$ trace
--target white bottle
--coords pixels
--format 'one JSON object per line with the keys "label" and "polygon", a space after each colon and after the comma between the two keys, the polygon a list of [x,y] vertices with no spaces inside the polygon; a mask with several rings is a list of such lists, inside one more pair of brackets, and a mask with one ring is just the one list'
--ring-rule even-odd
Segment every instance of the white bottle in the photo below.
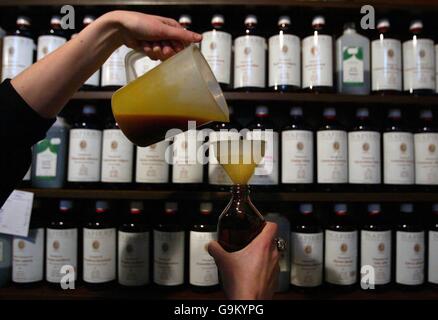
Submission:
{"label": "white bottle", "polygon": [[[192,26],[192,19],[190,15],[186,14],[183,14],[179,17],[178,22],[184,29],[188,30],[193,31]],[[200,42],[194,44],[199,48],[200,46]]]}
{"label": "white bottle", "polygon": [[101,87],[120,87],[126,85],[127,83],[125,67],[125,56],[131,49],[124,45],[120,46],[122,47],[117,48],[105,62],[102,67],[102,72]]}
{"label": "white bottle", "polygon": [[[352,230],[348,231],[344,230],[340,230],[333,225],[325,230],[325,278],[326,282],[335,285],[347,286],[355,284],[357,280],[357,269],[358,247],[358,234],[357,230]],[[344,204],[335,204],[335,215],[340,219],[347,214],[347,206]],[[339,222],[335,224],[339,226]]]}
{"label": "white bottle", "polygon": [[323,126],[317,133],[317,182],[320,184],[339,184],[348,182],[348,151],[347,132],[336,121],[336,112],[335,108],[325,108],[323,114],[325,122]]}
{"label": "white bottle", "polygon": [[12,79],[13,78],[27,68],[33,63],[35,44],[31,36],[27,34],[31,26],[31,20],[27,17],[23,16],[19,16],[16,21],[17,30],[14,34],[5,36],[3,39],[2,71],[2,81],[8,78]]}
{"label": "white bottle", "polygon": [[[90,88],[95,88],[99,87],[100,83],[101,73],[101,69],[99,68],[96,72],[91,75],[84,84],[85,87]],[[91,15],[85,15],[82,22],[83,28],[85,28],[89,25],[94,21],[95,21],[95,17]],[[71,38],[74,38],[75,34],[74,36],[73,34]]]}
{"label": "white bottle", "polygon": [[66,38],[57,34],[56,30],[57,31],[61,29],[61,17],[56,15],[51,18],[50,22],[51,26],[51,29],[48,34],[38,37],[37,50],[37,60],[40,60],[50,53],[54,51],[61,46],[66,43]]}
{"label": "white bottle", "polygon": [[414,135],[415,161],[415,184],[420,185],[438,185],[438,133],[433,126],[433,115],[430,109],[420,111],[420,117],[422,124]]}
{"label": "white bottle", "polygon": [[203,163],[199,161],[199,155],[203,141],[203,133],[202,131],[190,129],[186,132],[176,135],[173,142],[173,155],[172,178],[172,183],[184,183],[188,184],[201,183],[203,182]]}
{"label": "white bottle", "polygon": [[132,201],[130,205],[130,215],[119,228],[118,233],[118,283],[125,286],[143,286],[149,284],[150,280],[150,270],[149,266],[150,262],[150,232],[144,221],[143,204],[141,201]]}
{"label": "white bottle", "polygon": [[[361,272],[361,286],[367,286],[372,284],[377,285],[385,285],[391,282],[391,273],[392,267],[391,263],[392,247],[392,232],[389,226],[383,225],[381,224],[384,223],[380,204],[368,204],[368,214],[362,230],[361,231],[361,246],[360,250]],[[371,279],[375,279],[373,283],[371,283]]]}
{"label": "white bottle", "polygon": [[12,274],[12,281],[16,283],[32,283],[42,281],[44,276],[43,269],[44,271],[44,228],[31,228],[27,237],[14,236],[13,241],[13,251]]}
{"label": "white bottle", "polygon": [[348,175],[350,184],[381,184],[381,137],[380,132],[370,127],[369,120],[369,110],[365,108],[359,108],[356,113],[357,123],[354,129],[348,133],[348,167],[349,173]]}
{"label": "white bottle", "polygon": [[329,89],[333,87],[333,40],[331,35],[321,33],[325,26],[325,18],[322,16],[315,16],[312,21],[312,34],[306,37],[302,41],[302,55],[303,59],[302,64],[302,85],[303,89],[316,90],[319,88]]}
{"label": "white bottle", "polygon": [[401,113],[400,109],[391,109],[388,113],[388,119],[391,121],[390,126],[383,134],[383,147],[384,169],[384,184],[391,185],[413,185],[415,177],[414,164],[414,143],[413,134],[407,130],[401,127]]}
{"label": "white bottle", "polygon": [[269,38],[269,87],[275,90],[282,90],[289,87],[295,88],[297,89],[301,87],[301,64],[300,41],[299,37],[288,32],[291,22],[289,16],[281,16],[278,21],[279,32]]}
{"label": "white bottle", "polygon": [[422,34],[423,28],[423,24],[421,20],[416,20],[411,22],[409,30],[411,38],[403,43],[403,75],[404,91],[413,94],[413,93],[422,92],[433,93],[435,89],[435,62],[434,41],[426,37]]}
{"label": "white bottle", "polygon": [[[322,285],[323,273],[323,247],[324,235],[322,229],[316,224],[314,230],[303,230],[302,227],[305,223],[299,224],[298,220],[294,222],[293,229],[291,233],[291,271],[290,280],[292,285],[299,287],[316,287]],[[312,204],[300,204],[299,213],[303,218],[303,220],[313,215],[313,208]]]}
{"label": "white bottle", "polygon": [[218,82],[228,86],[231,82],[231,62],[232,38],[230,33],[223,31],[225,21],[223,15],[215,14],[210,21],[213,29],[202,34],[201,50]]}
{"label": "white bottle", "polygon": [[137,147],[136,164],[136,174],[135,181],[138,183],[169,183],[169,169],[170,157],[172,152],[172,148],[167,140],[165,140],[158,143],[145,147]]}
{"label": "white bottle", "polygon": [[214,258],[208,253],[207,248],[210,241],[217,240],[217,232],[212,220],[212,203],[208,202],[202,202],[200,205],[200,212],[194,224],[191,228],[189,235],[189,283],[194,286],[205,287],[215,286],[219,284],[218,270]]}
{"label": "white bottle", "polygon": [[159,60],[153,60],[150,58],[146,56],[134,62],[134,68],[136,72],[137,77],[139,77],[143,75],[151,70],[160,64],[162,62]]}
{"label": "white bottle", "polygon": [[257,35],[255,30],[257,25],[257,17],[253,15],[248,15],[245,19],[245,34],[236,38],[234,42],[234,88],[237,89],[265,88],[266,78],[265,72],[266,64],[266,41],[264,37]]}
{"label": "white bottle", "polygon": [[[176,286],[184,284],[184,266],[185,244],[185,232],[182,230],[169,231],[164,220],[163,223],[153,230],[154,252],[154,260],[153,275],[154,283],[164,286]],[[165,210],[163,219],[168,221],[174,219],[177,212],[177,203],[171,202],[165,203]]]}
{"label": "white bottle", "polygon": [[281,148],[282,160],[282,177],[281,182],[284,184],[309,184],[313,183],[314,177],[313,169],[314,165],[314,133],[304,124],[303,115],[303,111],[301,107],[293,107],[290,111],[291,121],[288,125],[282,132],[282,144]]}
{"label": "white bottle", "polygon": [[428,232],[428,282],[437,285],[438,283],[438,253],[437,255],[438,249],[438,205],[436,202],[432,207],[433,223],[432,221],[431,227]]}
{"label": "white bottle", "polygon": [[400,218],[398,227],[396,233],[396,283],[402,285],[413,286],[423,284],[424,280],[425,254],[425,233],[422,227],[414,220],[418,220],[414,215],[416,214],[413,209],[413,205],[409,203],[400,205]]}
{"label": "white bottle", "polygon": [[371,55],[372,91],[402,91],[402,49],[400,40],[389,37],[387,34],[390,29],[390,23],[388,19],[383,19],[378,22],[377,27],[379,33],[379,37],[371,42]]}
{"label": "white bottle", "polygon": [[105,183],[132,183],[133,158],[134,146],[126,137],[116,123],[103,131],[102,154],[101,177],[101,181]]}

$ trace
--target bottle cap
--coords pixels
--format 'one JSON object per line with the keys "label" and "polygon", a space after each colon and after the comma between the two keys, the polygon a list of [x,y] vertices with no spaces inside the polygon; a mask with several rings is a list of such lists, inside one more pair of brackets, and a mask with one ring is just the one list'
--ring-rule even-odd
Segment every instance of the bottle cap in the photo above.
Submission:
{"label": "bottle cap", "polygon": [[432,206],[432,211],[434,214],[438,214],[438,203],[434,203]]}
{"label": "bottle cap", "polygon": [[178,208],[178,204],[175,202],[166,202],[165,205],[165,214],[168,215],[175,214],[177,212]]}
{"label": "bottle cap", "polygon": [[30,26],[31,24],[31,19],[29,17],[25,16],[18,16],[16,22],[17,25],[23,25]]}
{"label": "bottle cap", "polygon": [[411,31],[415,31],[422,30],[423,28],[423,22],[420,20],[415,20],[411,22],[409,29]]}
{"label": "bottle cap", "polygon": [[428,120],[433,119],[433,114],[431,110],[429,109],[425,109],[420,111],[420,119],[430,119]]}
{"label": "bottle cap", "polygon": [[257,22],[257,17],[254,15],[249,15],[245,18],[244,23],[245,25],[250,24],[256,25],[258,21]]}
{"label": "bottle cap", "polygon": [[201,202],[200,205],[200,213],[203,215],[209,215],[212,211],[212,203],[210,202]]}
{"label": "bottle cap", "polygon": [[388,112],[388,117],[391,118],[397,118],[395,119],[401,118],[401,110],[399,109],[390,109]]}
{"label": "bottle cap", "polygon": [[368,205],[368,212],[371,213],[377,213],[381,212],[381,205],[377,203],[372,203]]}
{"label": "bottle cap", "polygon": [[413,204],[411,203],[404,203],[400,205],[400,211],[404,213],[412,213],[413,211]]}
{"label": "bottle cap", "polygon": [[278,20],[278,26],[285,25],[290,25],[291,23],[290,17],[288,16],[280,16]]}
{"label": "bottle cap", "polygon": [[90,24],[95,21],[95,17],[92,15],[85,15],[82,21],[83,25],[86,26]]}
{"label": "bottle cap", "polygon": [[388,28],[390,27],[390,23],[388,19],[383,19],[379,20],[377,24],[377,28],[378,30],[381,29]]}
{"label": "bottle cap", "polygon": [[361,118],[368,118],[369,116],[369,112],[368,108],[360,108],[358,109],[357,109],[356,113],[356,117]]}
{"label": "bottle cap", "polygon": [[356,26],[354,22],[347,22],[346,24],[345,22],[343,29],[344,27],[344,30],[352,29],[355,30],[356,28]]}
{"label": "bottle cap", "polygon": [[73,206],[73,202],[70,200],[60,200],[59,204],[59,208],[62,212],[63,211],[71,210]]}
{"label": "bottle cap", "polygon": [[255,113],[257,117],[263,117],[269,115],[269,111],[268,107],[264,106],[257,106],[256,109]]}
{"label": "bottle cap", "polygon": [[142,201],[131,201],[130,204],[130,212],[133,214],[138,214],[142,212],[144,208],[143,203]]}
{"label": "bottle cap", "polygon": [[95,205],[96,211],[97,213],[101,213],[107,211],[109,209],[109,205],[108,201],[99,200],[97,201],[96,202],[96,207]]}
{"label": "bottle cap", "polygon": [[347,212],[347,205],[344,203],[337,203],[339,204],[335,204],[334,209],[334,210],[336,213],[337,214],[346,214]]}
{"label": "bottle cap", "polygon": [[328,108],[324,108],[323,115],[325,117],[336,117],[336,109],[332,107],[326,107]]}
{"label": "bottle cap", "polygon": [[58,15],[53,15],[50,21],[51,26],[52,25],[60,25],[61,23],[61,17]]}
{"label": "bottle cap", "polygon": [[178,22],[182,25],[185,26],[190,25],[192,24],[192,20],[190,15],[184,14],[182,15],[181,15]]}
{"label": "bottle cap", "polygon": [[225,23],[224,16],[220,14],[216,14],[212,16],[211,23],[213,26],[222,25]]}
{"label": "bottle cap", "polygon": [[313,205],[309,203],[303,203],[305,204],[300,204],[300,205],[299,209],[300,213],[304,214],[308,214],[313,212]]}
{"label": "bottle cap", "polygon": [[92,105],[85,105],[84,107],[83,105],[82,113],[88,115],[92,114],[96,114],[96,107]]}
{"label": "bottle cap", "polygon": [[302,116],[303,114],[303,112],[302,107],[292,107],[290,110],[290,115],[293,116]]}
{"label": "bottle cap", "polygon": [[325,18],[322,16],[315,16],[312,21],[312,25],[313,27],[319,25],[325,25]]}

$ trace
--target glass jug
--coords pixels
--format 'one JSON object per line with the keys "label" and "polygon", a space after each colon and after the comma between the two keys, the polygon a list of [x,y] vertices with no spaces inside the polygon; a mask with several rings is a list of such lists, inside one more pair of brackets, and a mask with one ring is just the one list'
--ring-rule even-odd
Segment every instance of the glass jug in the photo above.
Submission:
{"label": "glass jug", "polygon": [[138,146],[147,146],[174,135],[167,132],[171,129],[180,129],[187,132],[188,126],[188,121],[196,121],[196,126],[204,125],[212,121],[229,122],[229,116],[228,107],[220,87],[207,62],[196,46],[192,44],[145,74],[137,78],[134,66],[135,62],[146,55],[141,52],[133,51],[127,54],[125,59],[126,75],[128,84],[114,93],[112,97],[112,111],[119,126],[128,139]]}

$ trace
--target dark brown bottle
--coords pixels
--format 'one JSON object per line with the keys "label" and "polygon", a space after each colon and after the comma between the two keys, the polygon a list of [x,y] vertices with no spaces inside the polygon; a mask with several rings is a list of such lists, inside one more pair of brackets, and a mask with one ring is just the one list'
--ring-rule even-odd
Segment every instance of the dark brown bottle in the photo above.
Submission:
{"label": "dark brown bottle", "polygon": [[415,212],[412,203],[405,203],[400,205],[400,212],[397,220],[396,231],[396,238],[395,269],[396,283],[401,289],[408,290],[417,289],[422,286],[425,280],[424,278],[425,270],[425,234],[424,227],[418,212]]}
{"label": "dark brown bottle", "polygon": [[83,228],[83,281],[89,287],[95,289],[106,288],[111,286],[115,283],[116,277],[116,263],[117,265],[116,254],[117,232],[113,214],[110,209],[110,205],[108,201],[96,201],[95,205],[95,209],[90,212]]}
{"label": "dark brown bottle", "polygon": [[361,271],[364,266],[370,266],[374,268],[374,288],[372,288],[368,272],[361,274],[361,288],[372,291],[385,289],[390,285],[392,278],[392,232],[388,215],[383,212],[380,204],[374,203],[368,205],[367,212],[362,224],[360,241],[361,245],[360,252],[360,261]]}
{"label": "dark brown bottle", "polygon": [[372,91],[375,94],[385,95],[400,94],[402,90],[402,50],[400,40],[392,32],[390,23],[388,19],[380,19],[377,24],[377,33],[371,43],[371,52],[372,56],[371,61]]}
{"label": "dark brown bottle", "polygon": [[312,21],[312,26],[310,34],[302,40],[302,54],[303,58],[302,63],[302,86],[304,90],[317,93],[332,92],[334,88],[333,77],[334,79],[333,62],[333,39],[327,29],[325,18],[322,16],[315,16]]}
{"label": "dark brown bottle", "polygon": [[358,254],[358,234],[357,227],[352,215],[348,210],[346,204],[341,203],[335,205],[327,227],[325,231],[325,280],[328,285],[339,290],[350,290],[354,288],[357,282]]}
{"label": "dark brown bottle", "polygon": [[429,223],[428,238],[428,281],[429,285],[437,289],[438,289],[438,254],[437,256],[438,248],[438,204],[436,203],[432,205],[432,213],[430,217]]}
{"label": "dark brown bottle", "polygon": [[409,37],[403,44],[403,74],[404,92],[414,95],[432,95],[435,91],[435,81],[434,41],[427,36],[424,29],[422,20],[415,20],[410,23],[409,32]]}
{"label": "dark brown bottle", "polygon": [[191,287],[194,291],[207,292],[213,291],[219,288],[218,270],[215,261],[206,250],[209,242],[217,239],[217,216],[214,212],[212,203],[208,202],[202,202],[199,208],[199,212],[193,217],[193,221],[190,228],[189,243],[189,282]]}
{"label": "dark brown bottle", "polygon": [[252,203],[249,194],[249,186],[245,185],[233,185],[231,188],[232,197],[229,203],[220,216],[218,223],[218,240],[221,245],[226,251],[231,252],[241,250],[253,240],[261,231],[264,227],[266,223],[263,217]]}

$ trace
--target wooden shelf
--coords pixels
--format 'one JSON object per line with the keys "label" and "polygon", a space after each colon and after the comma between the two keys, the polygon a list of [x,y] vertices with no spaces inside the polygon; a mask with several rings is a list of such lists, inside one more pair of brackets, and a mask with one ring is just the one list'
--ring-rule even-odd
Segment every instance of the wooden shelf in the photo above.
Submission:
{"label": "wooden shelf", "polygon": [[[434,105],[438,106],[438,96],[384,96],[372,95],[366,96],[334,94],[293,93],[263,92],[224,92],[225,96],[228,101],[236,102],[240,101],[257,102],[270,102],[327,103],[340,103],[346,106],[350,104],[371,104],[394,105],[402,106],[407,105]],[[110,100],[113,92],[109,91],[81,91],[74,95],[73,100]]]}
{"label": "wooden shelf", "polygon": [[[185,289],[173,291],[167,291],[151,288],[147,288],[139,290],[134,290],[124,289],[116,287],[103,290],[91,290],[84,286],[80,286],[73,290],[59,290],[51,288],[44,284],[40,286],[32,288],[25,288],[9,287],[0,289],[0,299],[17,300],[29,299],[36,300],[73,300],[106,299],[151,299],[155,300],[160,299],[185,300],[209,300],[226,299],[222,291],[217,291],[209,293],[200,293],[194,292],[189,289]],[[324,288],[320,290],[312,293],[303,293],[292,291],[276,294],[273,299],[280,300],[438,300],[438,290],[427,288],[413,292],[401,291],[392,289],[384,292],[371,292],[363,291],[358,289],[350,292],[342,293],[336,293]]]}
{"label": "wooden shelf", "polygon": [[[106,190],[98,189],[94,190],[84,189],[22,189],[24,190],[34,192],[37,197],[46,198],[96,199],[133,199],[156,200],[166,200],[170,199],[179,200],[196,200],[201,201],[224,200],[230,199],[228,192],[192,191],[164,190]],[[336,202],[336,201],[349,202],[438,202],[438,193],[413,192],[399,193],[382,192],[364,193],[346,193],[338,192],[334,193],[326,192],[304,192],[260,191],[257,190],[252,193],[252,199],[256,201],[269,202]]]}

